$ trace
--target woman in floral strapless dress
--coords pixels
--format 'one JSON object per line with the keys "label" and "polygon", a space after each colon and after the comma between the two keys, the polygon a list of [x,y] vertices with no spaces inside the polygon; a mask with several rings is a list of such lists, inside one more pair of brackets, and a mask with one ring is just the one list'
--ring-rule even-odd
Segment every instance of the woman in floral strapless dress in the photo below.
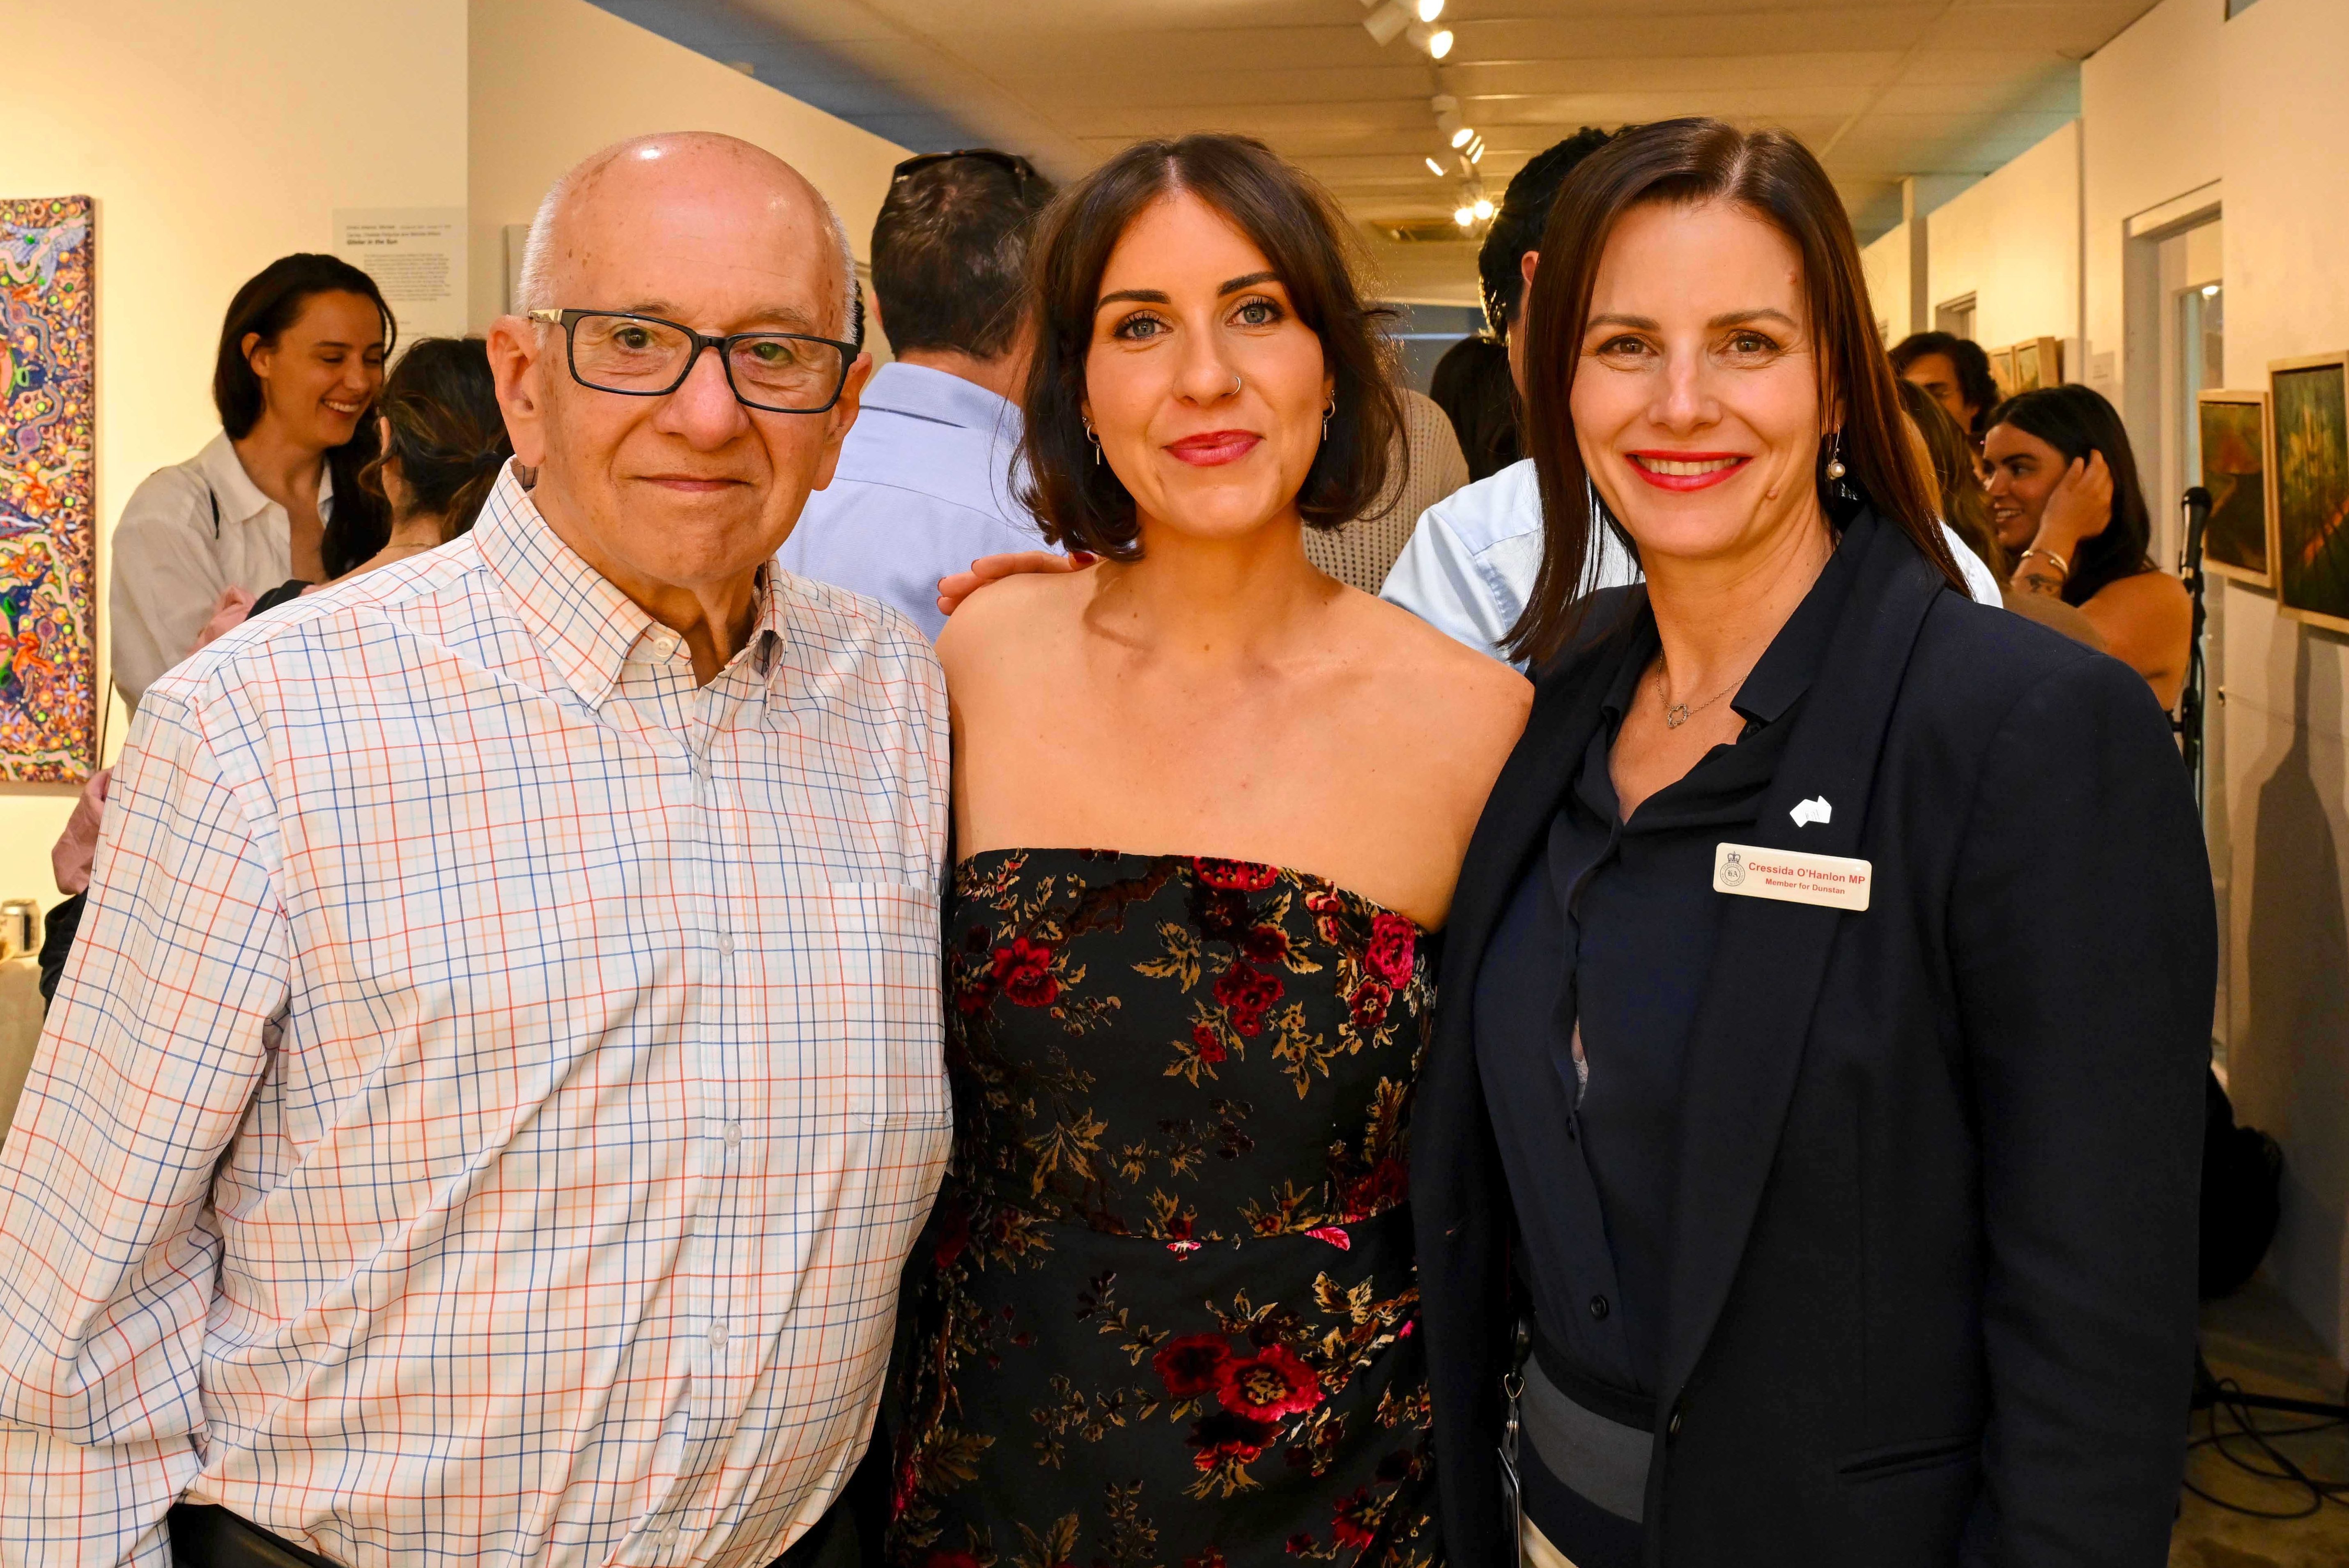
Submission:
{"label": "woman in floral strapless dress", "polygon": [[910,1298],[922,1351],[906,1369],[898,1560],[928,1565],[998,1563],[1237,1563],[1231,1542],[1273,1542],[1299,1561],[1425,1564],[1436,1551],[1403,1159],[1412,1085],[1430,1016],[1431,944],[1413,921],[1312,877],[1241,862],[1050,849],[987,852],[958,867],[948,917],[949,1062],[958,1110],[954,1159]]}
{"label": "woman in floral strapless dress", "polygon": [[1407,1186],[1413,1092],[1430,1031],[1434,948],[1477,812],[1523,723],[1530,688],[1509,668],[1313,569],[1302,534],[1376,509],[1399,414],[1371,314],[1347,272],[1344,222],[1306,178],[1252,141],[1204,136],[1129,149],[1068,192],[1038,239],[1037,361],[1026,390],[1022,457],[1048,536],[1107,558],[1081,570],[1015,576],[970,597],[939,638],[956,727],[955,830],[962,850],[947,913],[947,1059],[957,1101],[955,1148],[933,1218],[911,1261],[887,1404],[894,1498],[886,1552],[894,1568],[1250,1568],[1294,1561],[1366,1568],[1443,1565]]}

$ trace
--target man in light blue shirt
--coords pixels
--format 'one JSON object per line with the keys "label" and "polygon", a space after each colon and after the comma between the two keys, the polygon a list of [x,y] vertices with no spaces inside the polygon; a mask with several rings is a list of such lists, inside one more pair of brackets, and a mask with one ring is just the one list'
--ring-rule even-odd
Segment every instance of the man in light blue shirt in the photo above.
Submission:
{"label": "man in light blue shirt", "polygon": [[946,621],[936,603],[938,580],[984,556],[1039,549],[1043,542],[1033,517],[1018,499],[1013,465],[1022,423],[1013,399],[1025,375],[1032,333],[1022,306],[1026,244],[1034,216],[1052,196],[1052,186],[1021,158],[988,149],[920,156],[899,165],[873,232],[873,286],[879,320],[896,358],[872,376],[830,486],[812,494],[778,558],[784,569],[882,600],[906,614],[934,640]]}

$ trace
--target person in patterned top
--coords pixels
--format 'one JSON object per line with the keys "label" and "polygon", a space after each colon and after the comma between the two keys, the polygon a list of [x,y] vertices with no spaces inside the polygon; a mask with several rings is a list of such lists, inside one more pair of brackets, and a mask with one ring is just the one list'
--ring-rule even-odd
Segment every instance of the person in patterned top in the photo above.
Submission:
{"label": "person in patterned top", "polygon": [[1061,197],[1037,244],[1039,348],[1024,397],[1031,502],[1053,543],[1100,557],[1089,569],[1010,577],[969,597],[939,640],[954,707],[958,865],[947,905],[947,1054],[957,1117],[947,1179],[910,1272],[894,1386],[892,1563],[915,1568],[1085,1563],[1226,1568],[1288,1560],[1402,1568],[1441,1563],[1406,1172],[1413,1090],[1432,1014],[1431,967],[1466,839],[1527,706],[1523,678],[1312,566],[1304,531],[1341,525],[1381,493],[1398,416],[1374,318],[1351,279],[1343,223],[1323,192],[1253,140],[1200,135],[1131,148]]}

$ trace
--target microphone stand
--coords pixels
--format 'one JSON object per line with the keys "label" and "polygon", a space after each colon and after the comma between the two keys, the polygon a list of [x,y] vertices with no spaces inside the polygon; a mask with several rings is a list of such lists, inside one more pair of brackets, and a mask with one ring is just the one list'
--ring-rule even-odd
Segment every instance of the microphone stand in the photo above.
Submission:
{"label": "microphone stand", "polygon": [[2202,561],[2204,537],[2212,505],[2211,493],[2199,484],[2187,490],[2180,500],[2184,514],[2183,549],[2180,576],[2192,601],[2189,669],[2173,726],[2180,738],[2181,753],[2191,780],[2198,809],[2205,800],[2205,729],[2207,711],[2207,674],[2204,649],[2207,576]]}

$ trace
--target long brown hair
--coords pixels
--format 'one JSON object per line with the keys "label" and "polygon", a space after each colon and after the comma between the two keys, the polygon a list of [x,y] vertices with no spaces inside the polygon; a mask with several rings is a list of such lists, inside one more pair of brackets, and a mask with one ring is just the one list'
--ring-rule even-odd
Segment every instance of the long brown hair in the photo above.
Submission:
{"label": "long brown hair", "polygon": [[[1542,240],[1527,306],[1525,449],[1536,462],[1546,530],[1543,562],[1526,608],[1508,635],[1511,654],[1539,665],[1555,656],[1574,635],[1592,557],[1590,534],[1595,512],[1636,555],[1636,545],[1591,490],[1571,419],[1570,396],[1597,273],[1608,239],[1626,213],[1649,203],[1734,202],[1783,232],[1801,254],[1823,408],[1840,410],[1840,455],[1847,472],[1841,482],[1905,534],[1959,592],[1964,582],[1938,526],[1936,492],[1906,438],[1894,379],[1870,308],[1857,247],[1839,197],[1817,161],[1798,140],[1781,130],[1742,131],[1715,119],[1685,118],[1629,129],[1584,161],[1563,187]],[[1823,504],[1833,516],[1836,485],[1824,473],[1833,445],[1823,440],[1814,472]]]}
{"label": "long brown hair", "polygon": [[1975,466],[1975,454],[1968,438],[1954,418],[1920,386],[1904,379],[1896,382],[1904,410],[1926,452],[1940,493],[1941,519],[2003,584],[2013,569],[1992,525],[1989,498]]}
{"label": "long brown hair", "polygon": [[1023,398],[1024,429],[1020,452],[1030,477],[1023,494],[1050,542],[1123,560],[1139,558],[1139,524],[1133,498],[1089,441],[1081,411],[1099,289],[1112,254],[1133,221],[1155,201],[1185,191],[1218,212],[1266,255],[1302,323],[1318,335],[1335,389],[1335,410],[1297,499],[1307,526],[1334,529],[1371,509],[1384,490],[1393,438],[1402,426],[1401,402],[1390,379],[1389,308],[1370,303],[1357,280],[1358,249],[1350,224],[1326,190],[1254,138],[1200,133],[1133,144],[1083,178],[1049,208],[1031,257],[1038,341]]}
{"label": "long brown hair", "polygon": [[409,515],[419,513],[442,518],[450,537],[469,531],[512,450],[499,402],[483,338],[419,338],[392,369],[378,398],[378,410],[390,429],[387,449],[361,471],[360,480],[374,495],[385,496],[381,474],[387,460],[399,462],[399,478],[409,495]]}

